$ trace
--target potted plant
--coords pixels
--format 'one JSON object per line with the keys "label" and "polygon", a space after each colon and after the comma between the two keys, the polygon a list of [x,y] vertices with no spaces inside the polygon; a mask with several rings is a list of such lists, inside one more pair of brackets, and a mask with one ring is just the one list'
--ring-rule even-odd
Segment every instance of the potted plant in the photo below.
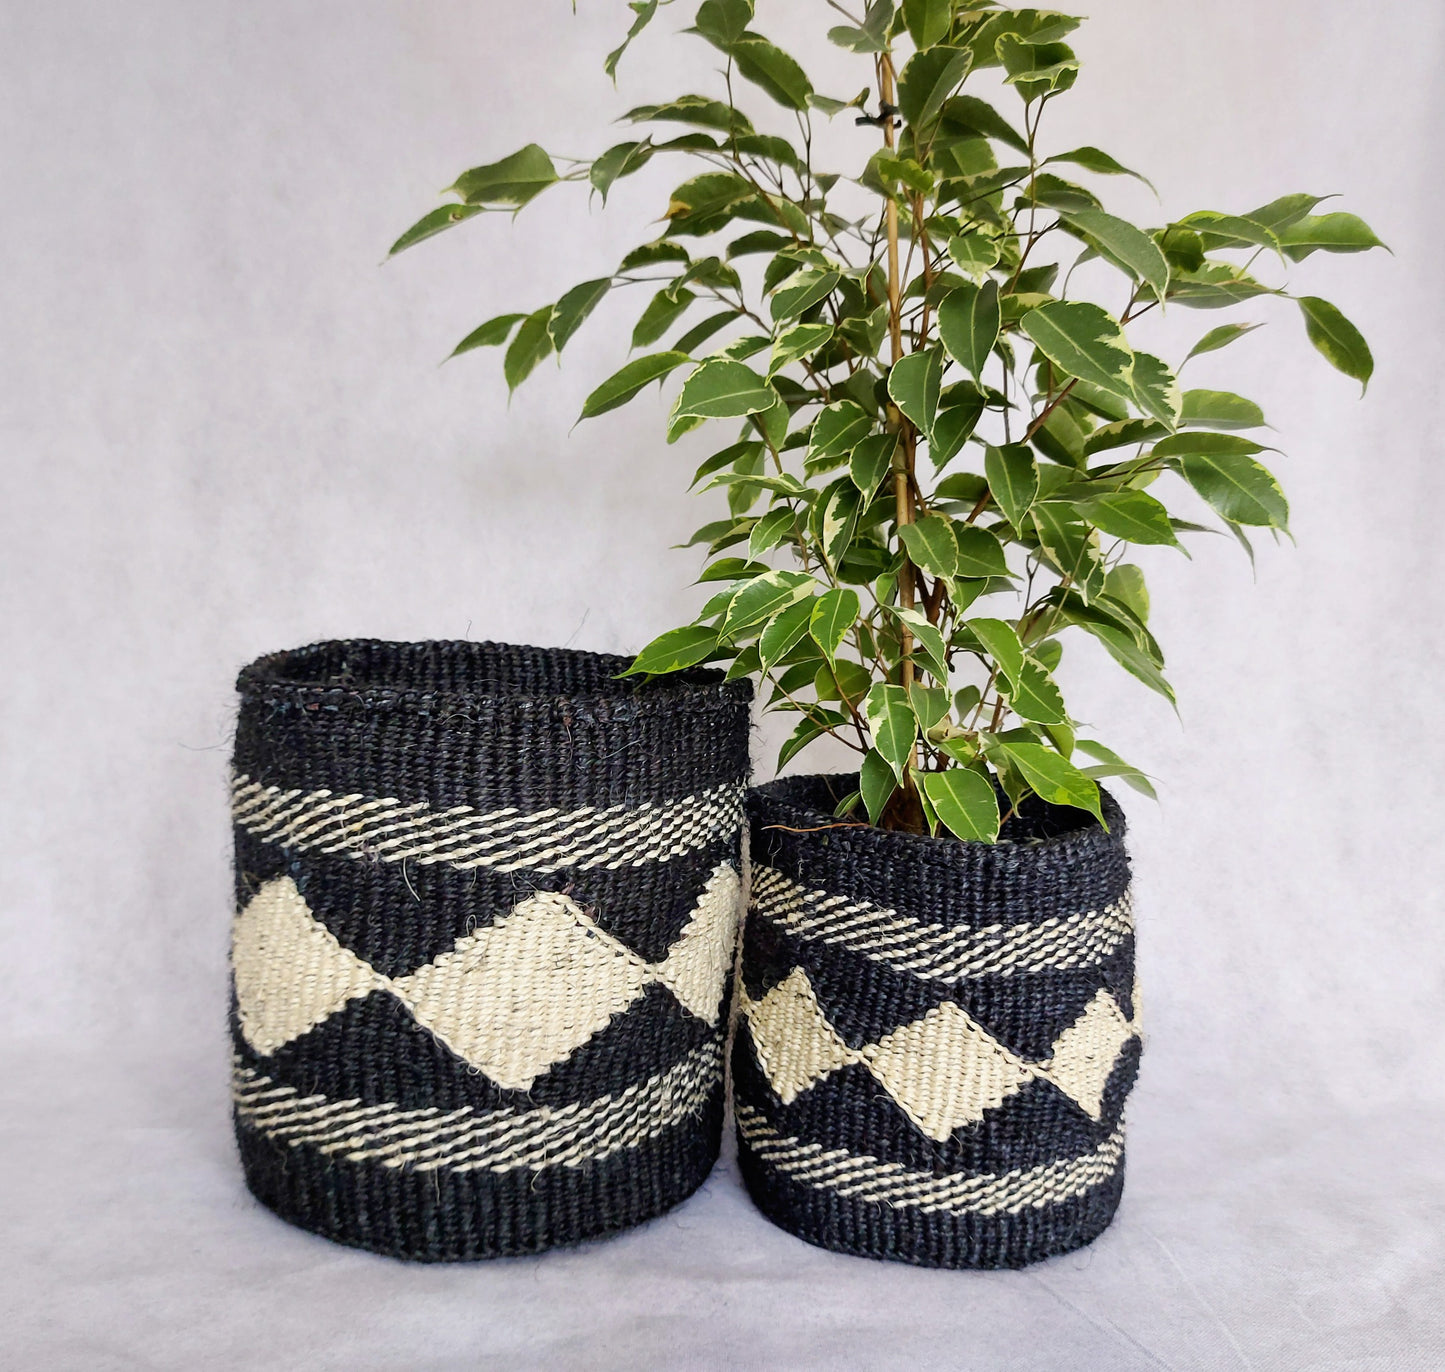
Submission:
{"label": "potted plant", "polygon": [[[1237,393],[1184,387],[1181,368],[1258,327],[1253,313],[1212,325],[1173,363],[1144,348],[1150,314],[1291,302],[1324,359],[1363,385],[1373,369],[1366,341],[1333,304],[1286,290],[1286,269],[1317,252],[1359,252],[1380,244],[1366,223],[1307,194],[1290,194],[1243,213],[1206,209],[1139,226],[1103,208],[1102,188],[1135,172],[1070,132],[1056,105],[1078,79],[1073,16],[965,0],[831,1],[816,38],[856,54],[858,96],[833,99],[759,29],[751,0],[702,0],[682,41],[710,44],[719,67],[714,89],[632,109],[629,135],[587,163],[560,163],[536,144],[462,174],[446,203],[401,236],[394,253],[485,211],[515,212],[552,184],[575,182],[597,198],[658,156],[692,165],[663,210],[663,231],[551,304],[484,322],[455,351],[499,345],[510,387],[566,344],[606,293],[641,288],[632,358],[588,395],[581,417],[605,414],[662,382],[675,388],[665,427],[668,442],[714,419],[737,429],[695,472],[694,485],[727,491],[728,513],[694,533],[709,594],[692,623],[664,633],[639,653],[630,671],[655,676],[714,661],[763,683],[766,707],[797,715],[779,765],[825,734],[857,750],[857,774],[774,781],[751,794],[753,872],[734,1074],[743,1175],[767,1215],[807,1240],[844,1251],[944,1266],[1014,1266],[1088,1242],[1110,1221],[1123,1183],[1122,1109],[1139,1056],[1123,814],[1098,782],[1113,777],[1150,794],[1145,775],[1073,724],[1057,672],[1069,637],[1090,634],[1127,673],[1173,702],[1141,564],[1208,530],[1285,532],[1288,503],[1262,458],[1260,407]],[[836,167],[817,165],[813,131],[826,118],[855,136]],[[631,28],[606,69],[665,7],[636,0]]]}

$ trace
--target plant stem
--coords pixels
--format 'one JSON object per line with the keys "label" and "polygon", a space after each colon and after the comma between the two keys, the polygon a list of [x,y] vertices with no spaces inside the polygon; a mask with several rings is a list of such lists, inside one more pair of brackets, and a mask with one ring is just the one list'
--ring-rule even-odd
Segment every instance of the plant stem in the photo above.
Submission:
{"label": "plant stem", "polygon": [[[897,365],[903,355],[899,257],[899,224],[897,203],[890,194],[886,206],[889,324],[892,364]],[[895,453],[894,483],[896,523],[900,528],[913,522],[912,491],[915,453],[906,421],[895,406],[889,405],[889,415],[900,435],[900,444]],[[885,146],[891,151],[896,144],[891,109],[895,101],[894,71],[890,52],[884,51],[878,59],[880,100],[885,112],[882,123]],[[900,682],[906,689],[914,683],[914,665],[912,660],[913,638],[907,626],[900,626]],[[911,610],[915,604],[914,571],[905,551],[898,578],[900,606]]]}

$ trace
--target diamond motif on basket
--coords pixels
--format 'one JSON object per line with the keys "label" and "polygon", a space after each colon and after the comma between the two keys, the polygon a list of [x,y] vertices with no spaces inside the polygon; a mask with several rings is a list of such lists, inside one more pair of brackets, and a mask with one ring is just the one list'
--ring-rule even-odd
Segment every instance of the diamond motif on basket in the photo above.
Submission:
{"label": "diamond motif on basket", "polygon": [[314,916],[289,876],[269,880],[236,918],[233,929],[232,956],[241,1032],[256,1051],[269,1055],[356,999],[377,990],[388,991],[449,1048],[503,1087],[525,1091],[543,1071],[563,1060],[637,1000],[651,982],[664,983],[690,1012],[716,1027],[736,933],[740,887],[737,871],[724,862],[712,872],[688,923],[662,963],[651,964],[593,922],[581,905],[561,893],[541,892],[518,904],[507,916],[461,940],[454,949],[404,977],[386,978],[341,944]]}
{"label": "diamond motif on basket", "polygon": [[938,1141],[946,1140],[957,1127],[977,1122],[1035,1078],[1050,1081],[1096,1120],[1101,1117],[1103,1092],[1121,1052],[1139,1030],[1107,991],[1100,990],[1076,1021],[1055,1040],[1049,1059],[1032,1063],[1017,1056],[953,1002],[944,1002],[919,1019],[895,1029],[878,1042],[854,1050],[842,1040],[824,1014],[804,969],[797,968],[756,1002],[743,995],[743,1006],[758,1062],[785,1105],[844,1065],[862,1064],[923,1133]]}

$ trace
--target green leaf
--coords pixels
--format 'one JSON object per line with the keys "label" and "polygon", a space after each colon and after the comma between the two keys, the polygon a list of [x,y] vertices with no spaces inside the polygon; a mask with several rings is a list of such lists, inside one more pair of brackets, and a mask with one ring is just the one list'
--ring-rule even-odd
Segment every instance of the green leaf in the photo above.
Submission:
{"label": "green leaf", "polygon": [[964,285],[952,290],[940,303],[938,313],[939,336],[949,355],[979,380],[998,338],[1000,325],[998,283],[990,277],[982,286]]}
{"label": "green leaf", "polygon": [[584,419],[597,416],[627,403],[652,381],[659,380],[678,367],[693,361],[685,352],[665,351],[633,359],[592,391],[586,399],[580,417]]}
{"label": "green leaf", "polygon": [[[951,236],[948,243],[948,253],[953,262],[976,283],[982,284],[985,280],[987,271],[998,263],[1000,255],[999,243],[978,233]],[[997,283],[991,283],[997,291]]]}
{"label": "green leaf", "polygon": [[841,458],[872,430],[874,421],[861,407],[851,401],[837,401],[825,407],[818,415],[813,426],[807,456],[808,464],[818,465],[831,458]]}
{"label": "green leaf", "polygon": [[1142,570],[1133,564],[1118,564],[1110,569],[1105,579],[1105,595],[1123,604],[1143,623],[1148,620],[1150,608],[1150,599]]}
{"label": "green leaf", "polygon": [[703,0],[696,14],[695,31],[725,50],[727,45],[742,37],[754,15],[753,0]]}
{"label": "green leaf", "polygon": [[631,0],[629,7],[636,16],[621,45],[609,53],[604,63],[604,69],[607,75],[615,81],[617,64],[631,43],[641,32],[655,15],[659,0]]}
{"label": "green leaf", "polygon": [[1219,429],[1238,429],[1264,426],[1265,421],[1262,411],[1255,402],[1230,392],[1197,389],[1184,392],[1179,422],[1184,426],[1206,426]]}
{"label": "green leaf", "polygon": [[611,287],[611,278],[602,278],[580,284],[566,292],[558,301],[549,320],[548,330],[554,348],[559,353]]}
{"label": "green leaf", "polygon": [[666,287],[656,293],[644,311],[632,333],[631,346],[635,348],[646,346],[658,340],[695,299],[693,292]]}
{"label": "green leaf", "polygon": [[1147,178],[1121,164],[1110,155],[1095,147],[1084,146],[1046,158],[1041,165],[1061,162],[1069,163],[1099,174],[1128,176],[1140,181],[1154,191],[1155,187]]}
{"label": "green leaf", "polygon": [[711,655],[718,646],[718,636],[715,630],[699,625],[691,625],[671,630],[661,635],[641,650],[623,675],[645,674],[665,674],[695,665]]}
{"label": "green leaf", "polygon": [[865,29],[851,25],[833,27],[827,31],[827,38],[836,45],[855,53],[875,53],[883,51],[886,45],[886,41],[868,33]]}
{"label": "green leaf", "polygon": [[1111,750],[1096,741],[1079,739],[1076,746],[1079,751],[1097,759],[1102,765],[1080,769],[1092,778],[1118,777],[1132,787],[1152,799],[1157,799],[1157,795],[1146,774],[1125,761]]}
{"label": "green leaf", "polygon": [[948,716],[950,706],[949,693],[943,688],[915,684],[909,687],[909,699],[921,731],[925,736]]}
{"label": "green leaf", "polygon": [[1227,308],[1262,295],[1280,293],[1264,285],[1241,269],[1228,262],[1212,260],[1203,263],[1198,269],[1182,269],[1176,263],[1171,279],[1169,298],[1191,308],[1212,309]]}
{"label": "green leaf", "polygon": [[1015,86],[1026,102],[1048,95],[1064,92],[1071,88],[1077,78],[1079,64],[1072,50],[1064,43],[1025,41],[1007,34],[998,39],[996,50],[1007,73],[1006,82]]}
{"label": "green leaf", "polygon": [[996,791],[987,778],[976,771],[967,768],[953,767],[941,772],[922,773],[922,785],[941,823],[960,839],[993,843],[997,839],[1000,821]]}
{"label": "green leaf", "polygon": [[985,472],[992,497],[1015,530],[1023,529],[1023,520],[1039,491],[1039,475],[1037,465],[1029,448],[1021,443],[1001,446],[988,445],[986,449]]}
{"label": "green leaf", "polygon": [[864,759],[859,771],[859,787],[871,823],[877,824],[888,802],[897,788],[898,777],[889,763],[876,749],[870,749]]}
{"label": "green leaf", "polygon": [[470,205],[509,205],[522,207],[548,186],[560,179],[548,154],[539,145],[531,144],[498,162],[474,168],[462,174],[450,189]]}
{"label": "green leaf", "polygon": [[739,206],[756,198],[756,188],[748,181],[732,172],[710,171],[692,178],[673,191],[664,215],[669,222],[668,232],[703,236],[723,227],[736,213]]}
{"label": "green leaf", "polygon": [[1117,321],[1099,306],[1090,303],[1057,301],[1031,310],[1021,318],[1021,327],[1044,355],[1065,373],[1129,399],[1135,398],[1132,385],[1134,356]]}
{"label": "green leaf", "polygon": [[957,560],[957,575],[964,577],[977,577],[1008,576],[1008,569],[1004,550],[997,537],[990,531],[974,526],[968,526],[956,521],[953,527],[956,542]]}
{"label": "green leaf", "polygon": [[1337,369],[1349,377],[1362,381],[1362,394],[1373,372],[1373,358],[1367,343],[1356,327],[1331,303],[1319,297],[1299,297],[1297,301],[1305,320],[1307,335],[1318,351]]}
{"label": "green leaf", "polygon": [[995,663],[1002,674],[1011,684],[1018,682],[1024,665],[1024,651],[1016,631],[1002,620],[991,618],[980,618],[967,621],[966,627],[979,642]]}
{"label": "green leaf", "polygon": [[836,287],[841,278],[840,273],[832,270],[805,269],[792,275],[774,292],[770,304],[771,315],[775,322],[795,318],[828,296]]}
{"label": "green leaf", "polygon": [[725,48],[743,77],[759,87],[785,108],[804,112],[808,107],[813,88],[803,69],[792,57],[760,35],[750,33]]}
{"label": "green leaf", "polygon": [[821,508],[822,512],[818,532],[824,558],[830,568],[837,568],[854,536],[860,505],[860,495],[849,479],[845,478],[833,484]]}
{"label": "green leaf", "polygon": [[622,260],[618,268],[618,273],[626,273],[638,267],[654,265],[661,262],[678,262],[689,265],[691,261],[690,254],[684,246],[675,242],[663,239],[643,244],[629,252]]}
{"label": "green leaf", "polygon": [[773,345],[767,373],[769,379],[785,367],[815,352],[824,345],[833,334],[833,325],[824,323],[797,324],[779,335]]}
{"label": "green leaf", "polygon": [[553,305],[548,305],[528,316],[520,325],[504,356],[503,371],[510,393],[534,370],[538,363],[552,352],[553,346],[548,327],[553,313]]}
{"label": "green leaf", "polygon": [[949,0],[903,0],[902,9],[904,22],[915,45],[921,51],[933,47],[948,34],[952,21],[952,6]]}
{"label": "green leaf", "polygon": [[1169,428],[1175,428],[1179,422],[1182,400],[1176,376],[1162,360],[1150,354],[1139,352],[1134,355],[1133,398],[1138,407]]}
{"label": "green leaf", "polygon": [[1273,230],[1248,217],[1227,215],[1212,211],[1197,211],[1177,222],[1198,233],[1205,251],[1213,251],[1223,248],[1258,246],[1268,247],[1277,252],[1281,251],[1280,240]]}
{"label": "green leaf", "polygon": [[1104,257],[1136,280],[1152,288],[1157,298],[1163,299],[1169,283],[1169,267],[1163,253],[1151,237],[1128,222],[1099,210],[1062,211],[1063,222],[1079,231],[1081,237]]}
{"label": "green leaf", "polygon": [[724,132],[753,132],[752,125],[741,111],[725,103],[698,95],[685,95],[665,104],[635,107],[621,118],[629,122],[680,122]]}
{"label": "green leaf", "polygon": [[1040,663],[1028,659],[1024,664],[1017,680],[1004,688],[1011,707],[1020,718],[1026,721],[1047,725],[1061,725],[1068,720],[1061,691],[1048,672]]}
{"label": "green leaf", "polygon": [[1126,490],[1075,502],[1075,506],[1087,521],[1105,533],[1138,544],[1157,544],[1176,545],[1178,541],[1166,509],[1157,499],[1140,490]]}
{"label": "green leaf", "polygon": [[777,764],[779,770],[783,767],[807,745],[838,726],[847,723],[847,717],[835,711],[828,711],[813,706],[810,715],[802,720],[780,751]]}
{"label": "green leaf", "polygon": [[969,42],[978,52],[978,66],[1000,63],[995,51],[998,40],[1007,34],[1028,43],[1049,43],[1057,41],[1078,27],[1080,19],[1054,11],[1032,9],[1006,10],[981,16],[980,26],[969,35]]}
{"label": "green leaf", "polygon": [[721,355],[729,359],[743,361],[769,347],[772,338],[762,335],[749,335],[730,342],[719,350]]}
{"label": "green leaf", "polygon": [[838,648],[857,619],[861,607],[858,594],[849,588],[830,590],[812,602],[811,617],[808,631],[830,661],[835,657]]}
{"label": "green leaf", "polygon": [[1353,253],[1386,246],[1363,220],[1353,214],[1338,212],[1319,216],[1305,216],[1278,232],[1286,256],[1297,263],[1317,250],[1339,253]]}
{"label": "green leaf", "polygon": [[1183,361],[1187,362],[1194,357],[1220,349],[1262,326],[1258,324],[1229,323],[1209,330],[1191,349]]}
{"label": "green leaf", "polygon": [[1232,434],[1208,432],[1182,432],[1158,441],[1151,454],[1158,458],[1175,458],[1191,454],[1253,455],[1265,450],[1263,446],[1253,440]]}
{"label": "green leaf", "polygon": [[1191,486],[1225,519],[1240,524],[1287,528],[1288,504],[1278,482],[1270,472],[1251,457],[1240,454],[1218,453],[1196,453],[1178,458],[1179,469]]}
{"label": "green leaf", "polygon": [[762,631],[757,644],[762,670],[767,671],[808,634],[814,602],[804,600],[789,606],[774,616]]}
{"label": "green leaf", "polygon": [[[898,87],[898,103],[904,117],[913,130],[922,133],[937,121],[947,99],[967,76],[972,60],[969,50],[946,47],[935,47],[930,51],[920,50],[908,61],[900,75]],[[925,0],[925,4],[940,4],[947,11],[947,0]],[[945,19],[944,36],[948,32]]]}
{"label": "green leaf", "polygon": [[732,258],[761,253],[775,253],[784,248],[791,246],[793,242],[791,237],[769,230],[756,230],[740,236],[728,245],[727,256]]}
{"label": "green leaf", "polygon": [[1031,789],[1044,800],[1051,804],[1083,809],[1091,813],[1103,823],[1099,791],[1096,783],[1058,753],[1039,744],[1009,740],[993,735],[985,735],[985,748],[991,758],[1001,756],[1014,766]]}
{"label": "green leaf", "polygon": [[830,662],[826,662],[816,674],[813,685],[820,699],[836,699],[846,702],[850,709],[858,707],[872,685],[872,674],[858,663],[846,658],[838,658]]}
{"label": "green leaf", "polygon": [[1278,233],[1298,221],[1306,215],[1325,198],[1305,193],[1294,193],[1281,197],[1249,213],[1246,218]]}
{"label": "green leaf", "polygon": [[817,585],[812,578],[802,573],[786,571],[772,571],[756,577],[743,586],[731,603],[722,631],[726,635],[734,635],[761,624],[797,601],[806,598]]}
{"label": "green leaf", "polygon": [[900,410],[924,435],[931,431],[938,407],[942,372],[942,358],[937,348],[909,354],[894,364],[888,375],[888,393]]}
{"label": "green leaf", "polygon": [[930,456],[936,468],[940,469],[955,457],[975,429],[985,405],[986,396],[970,387],[966,392],[957,387],[951,387],[940,399],[956,399],[956,403],[948,404],[937,413],[928,442]]}
{"label": "green leaf", "polygon": [[[1028,154],[1029,143],[991,106],[981,99],[968,95],[958,95],[945,102],[943,116],[950,127],[998,141],[1021,153]],[[987,51],[990,63],[997,66],[997,60],[990,46]],[[983,65],[979,50],[975,48],[975,65]]]}
{"label": "green leaf", "polygon": [[700,345],[738,318],[737,310],[727,309],[708,317],[680,336],[675,342],[675,350],[690,353],[694,353]]}
{"label": "green leaf", "polygon": [[1060,573],[1073,578],[1085,600],[1092,600],[1102,586],[1103,573],[1097,546],[1097,539],[1069,505],[1040,501],[1034,505],[1031,514],[1042,548]]}
{"label": "green leaf", "polygon": [[852,452],[850,462],[850,478],[866,498],[872,496],[891,469],[893,456],[897,445],[897,438],[895,434],[883,433],[868,436],[857,443]]}
{"label": "green leaf", "polygon": [[873,746],[888,764],[898,780],[902,780],[911,762],[917,734],[917,722],[904,689],[897,685],[877,683],[871,687],[864,701],[864,710],[872,735]]}
{"label": "green leaf", "polygon": [[1083,454],[1085,458],[1091,457],[1097,453],[1137,443],[1143,443],[1167,433],[1166,427],[1154,419],[1132,418],[1107,424],[1091,432],[1084,441]]}
{"label": "green leaf", "polygon": [[396,254],[482,212],[482,206],[448,204],[431,211],[399,237],[389,249],[388,257]]}
{"label": "green leaf", "polygon": [[589,182],[601,196],[604,204],[609,190],[616,180],[641,169],[653,156],[654,148],[649,140],[638,141],[634,140],[614,145],[596,158],[589,169]]}
{"label": "green leaf", "polygon": [[941,515],[931,514],[914,523],[901,525],[898,530],[899,538],[913,564],[933,576],[952,577],[958,573],[958,546],[949,520]]}
{"label": "green leaf", "polygon": [[795,513],[784,504],[769,511],[760,518],[749,535],[749,556],[758,558],[791,536],[796,520]]}
{"label": "green leaf", "polygon": [[495,317],[481,325],[457,344],[449,357],[454,357],[480,347],[502,345],[510,337],[513,327],[526,316],[520,313],[512,313]]}
{"label": "green leaf", "polygon": [[946,645],[940,630],[928,621],[926,617],[916,610],[902,609],[893,609],[892,613],[900,623],[907,626],[914,639],[915,660],[920,660],[939,681],[946,682],[948,678]]}
{"label": "green leaf", "polygon": [[1176,700],[1174,692],[1158,667],[1140,647],[1134,638],[1123,629],[1099,622],[1073,620],[1096,638],[1114,659],[1132,675],[1174,704]]}
{"label": "green leaf", "polygon": [[673,413],[677,417],[693,415],[709,418],[741,416],[769,409],[776,401],[776,394],[763,378],[742,363],[726,359],[713,359],[703,363],[686,379]]}

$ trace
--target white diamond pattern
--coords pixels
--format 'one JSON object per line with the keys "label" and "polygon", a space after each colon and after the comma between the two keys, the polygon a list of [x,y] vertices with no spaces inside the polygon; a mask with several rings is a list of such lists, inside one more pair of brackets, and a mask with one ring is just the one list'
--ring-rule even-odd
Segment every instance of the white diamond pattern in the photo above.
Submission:
{"label": "white diamond pattern", "polygon": [[947,1001],[860,1050],[849,1047],[825,1017],[805,970],[797,968],[756,1002],[743,993],[743,1005],[757,1060],[785,1105],[844,1065],[862,1064],[923,1133],[941,1142],[962,1125],[975,1123],[1034,1079],[1050,1081],[1097,1121],[1101,1116],[1103,1091],[1122,1050],[1139,1031],[1108,991],[1100,990],[1076,1021],[1055,1040],[1049,1059],[1032,1063],[1014,1054],[956,1004]]}
{"label": "white diamond pattern", "polygon": [[689,922],[661,964],[652,965],[598,926],[578,903],[562,893],[540,892],[517,905],[507,916],[461,940],[454,949],[405,977],[386,978],[344,947],[315,918],[289,876],[268,881],[235,920],[231,952],[242,1033],[255,1050],[268,1055],[340,1010],[348,1001],[380,989],[395,995],[414,1017],[456,1053],[503,1087],[525,1091],[541,1073],[567,1057],[640,997],[650,983],[662,982],[690,1012],[716,1027],[736,934],[740,889],[737,871],[724,862],[712,872]]}

